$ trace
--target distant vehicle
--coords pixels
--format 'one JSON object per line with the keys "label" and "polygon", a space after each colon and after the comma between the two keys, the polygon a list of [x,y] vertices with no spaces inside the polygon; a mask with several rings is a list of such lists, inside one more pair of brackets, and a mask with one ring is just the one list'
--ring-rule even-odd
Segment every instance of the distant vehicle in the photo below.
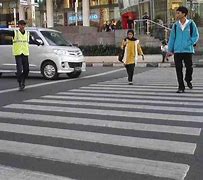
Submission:
{"label": "distant vehicle", "polygon": [[[59,74],[65,73],[71,78],[76,78],[80,76],[81,72],[86,70],[86,64],[82,52],[79,48],[74,46],[69,42],[63,38],[62,33],[58,31],[44,28],[38,28],[35,27],[31,28],[26,28],[30,33],[33,38],[43,45],[39,46],[30,43],[30,52],[29,59],[30,69],[30,73],[41,73],[45,79],[54,80],[52,79],[57,79]],[[0,77],[4,73],[12,72],[15,73],[16,69],[15,59],[12,53],[12,42],[13,36],[9,35],[8,31],[14,31],[14,28],[0,28],[0,30],[5,30],[0,33]]]}

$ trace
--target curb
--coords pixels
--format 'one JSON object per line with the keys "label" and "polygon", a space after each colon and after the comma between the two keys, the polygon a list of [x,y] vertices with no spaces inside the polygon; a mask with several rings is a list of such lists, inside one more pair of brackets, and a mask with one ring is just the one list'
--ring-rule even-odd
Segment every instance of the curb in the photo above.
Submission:
{"label": "curb", "polygon": [[[89,67],[123,67],[123,63],[117,62],[86,62],[86,66]],[[173,63],[166,63],[168,62],[164,63],[152,63],[148,62],[150,63],[139,63],[135,66],[138,67],[153,67],[162,68],[175,67],[175,64]],[[194,62],[193,67],[203,67],[203,63],[195,63]]]}

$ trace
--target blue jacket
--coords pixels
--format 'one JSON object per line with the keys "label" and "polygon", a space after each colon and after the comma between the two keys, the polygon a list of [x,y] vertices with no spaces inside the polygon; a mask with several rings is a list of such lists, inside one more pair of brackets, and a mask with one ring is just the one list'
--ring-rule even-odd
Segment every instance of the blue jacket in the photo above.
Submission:
{"label": "blue jacket", "polygon": [[[193,20],[189,20],[189,21],[186,25],[185,30],[184,28],[183,32],[178,21],[175,23],[174,23],[170,34],[168,46],[168,51],[174,53],[194,53],[194,46],[197,42],[199,38],[199,35],[197,27]],[[190,32],[191,28],[190,27],[190,23],[192,23],[192,35]],[[175,29],[175,25],[176,23],[176,27]]]}

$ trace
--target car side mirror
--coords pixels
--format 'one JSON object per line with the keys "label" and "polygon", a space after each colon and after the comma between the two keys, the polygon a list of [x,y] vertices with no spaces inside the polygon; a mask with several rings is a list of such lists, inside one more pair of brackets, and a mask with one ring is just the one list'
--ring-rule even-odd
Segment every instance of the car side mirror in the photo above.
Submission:
{"label": "car side mirror", "polygon": [[42,39],[37,39],[35,40],[41,44],[39,45],[44,45],[44,41],[43,43]]}

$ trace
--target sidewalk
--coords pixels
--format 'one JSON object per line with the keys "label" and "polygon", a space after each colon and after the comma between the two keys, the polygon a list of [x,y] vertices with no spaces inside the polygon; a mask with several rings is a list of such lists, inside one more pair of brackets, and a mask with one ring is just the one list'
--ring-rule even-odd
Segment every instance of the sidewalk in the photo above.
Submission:
{"label": "sidewalk", "polygon": [[[122,68],[123,64],[118,61],[118,57],[116,56],[85,56],[86,65],[89,67],[102,66],[106,66],[104,67],[111,66],[115,66],[119,67],[120,65]],[[154,55],[145,55],[145,59],[143,62],[141,55],[138,59],[138,62],[137,67],[174,67],[173,57],[171,57],[168,59],[170,60],[163,63],[162,62],[162,58],[161,54],[155,54],[157,55],[152,54]],[[203,57],[201,56],[195,56],[194,55],[193,60],[194,67],[203,67]]]}

